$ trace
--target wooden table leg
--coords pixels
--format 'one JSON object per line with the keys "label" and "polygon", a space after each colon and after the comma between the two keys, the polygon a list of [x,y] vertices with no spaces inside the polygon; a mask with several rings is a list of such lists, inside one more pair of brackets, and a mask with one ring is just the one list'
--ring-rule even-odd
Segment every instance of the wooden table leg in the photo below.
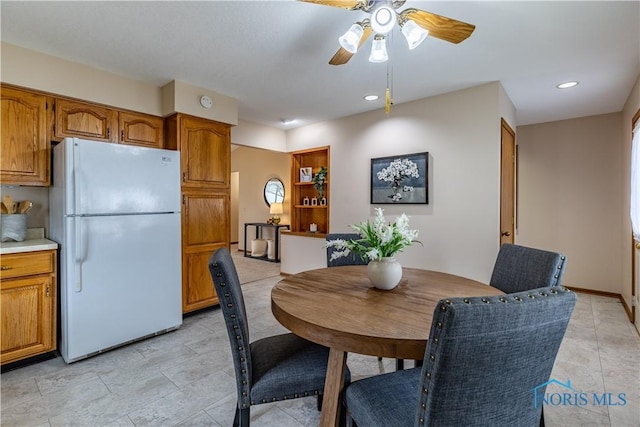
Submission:
{"label": "wooden table leg", "polygon": [[325,384],[323,400],[323,404],[320,422],[320,427],[337,427],[339,423],[340,412],[342,401],[341,397],[344,384],[344,380],[346,368],[347,354],[345,351],[337,350],[331,347],[329,355]]}

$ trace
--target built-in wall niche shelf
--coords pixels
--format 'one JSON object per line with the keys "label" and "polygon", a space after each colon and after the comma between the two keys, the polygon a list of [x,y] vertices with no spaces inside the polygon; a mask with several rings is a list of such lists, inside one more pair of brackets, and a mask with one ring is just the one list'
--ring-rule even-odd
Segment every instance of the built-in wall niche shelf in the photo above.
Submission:
{"label": "built-in wall niche shelf", "polygon": [[[317,231],[314,236],[323,237],[329,230],[329,207],[330,193],[329,176],[331,172],[329,152],[329,145],[312,149],[291,152],[291,180],[293,184],[291,230],[292,232],[305,233],[309,232],[311,224],[317,224]],[[328,170],[324,183],[324,203],[314,185],[313,176],[319,172],[323,166]],[[303,176],[311,181],[302,181]],[[309,200],[309,204],[304,203],[305,198]],[[311,203],[315,197],[316,204]]]}

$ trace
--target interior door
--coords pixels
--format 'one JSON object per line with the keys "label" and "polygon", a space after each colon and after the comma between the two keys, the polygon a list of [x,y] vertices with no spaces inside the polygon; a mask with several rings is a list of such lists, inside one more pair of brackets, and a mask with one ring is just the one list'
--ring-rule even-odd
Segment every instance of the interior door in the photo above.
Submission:
{"label": "interior door", "polygon": [[[635,240],[632,235],[632,286],[631,293],[632,297],[631,312],[631,320],[640,334],[640,320],[637,312],[638,299],[640,296],[640,240]],[[633,132],[638,132],[636,127],[640,119],[640,110],[638,110],[632,120],[632,146],[637,135]],[[634,203],[633,199],[630,203]]]}
{"label": "interior door", "polygon": [[514,243],[515,225],[515,141],[515,133],[503,118],[501,121],[501,180],[500,225],[500,244],[507,243]]}

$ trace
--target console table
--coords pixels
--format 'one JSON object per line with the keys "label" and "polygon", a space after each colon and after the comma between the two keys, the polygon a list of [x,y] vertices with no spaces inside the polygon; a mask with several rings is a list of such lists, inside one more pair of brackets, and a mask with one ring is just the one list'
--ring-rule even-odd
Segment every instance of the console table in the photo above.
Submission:
{"label": "console table", "polygon": [[[287,224],[280,224],[258,223],[244,223],[244,256],[253,258],[260,259],[272,262],[280,262],[279,253],[280,229],[284,228],[285,229],[289,230],[290,226]],[[275,230],[274,241],[274,245],[275,255],[274,259],[268,259],[268,253],[260,257],[254,257],[247,253],[247,230],[249,226],[255,227],[255,238],[257,239],[262,238],[262,228],[272,228]]]}

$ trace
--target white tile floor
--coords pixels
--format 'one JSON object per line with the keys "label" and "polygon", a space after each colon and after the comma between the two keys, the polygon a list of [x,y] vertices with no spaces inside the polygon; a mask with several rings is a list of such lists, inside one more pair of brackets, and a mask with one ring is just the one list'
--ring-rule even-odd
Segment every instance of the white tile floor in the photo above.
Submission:
{"label": "white tile floor", "polygon": [[[1,426],[231,426],[235,402],[235,385],[227,335],[220,311],[216,310],[186,318],[182,327],[177,331],[140,342],[88,359],[67,365],[59,358],[4,373],[1,377]],[[628,321],[620,302],[614,299],[581,294],[551,376],[565,383],[568,378],[578,391],[619,394],[625,392],[626,406],[545,407],[547,426],[640,426],[640,338]],[[252,407],[252,425],[256,427],[317,426],[319,418],[314,397]],[[281,277],[274,277],[243,285],[249,317],[252,340],[285,331],[271,315],[269,297],[270,289]],[[350,355],[348,362],[354,379],[394,369],[394,360],[386,359],[381,363],[374,357]]]}

